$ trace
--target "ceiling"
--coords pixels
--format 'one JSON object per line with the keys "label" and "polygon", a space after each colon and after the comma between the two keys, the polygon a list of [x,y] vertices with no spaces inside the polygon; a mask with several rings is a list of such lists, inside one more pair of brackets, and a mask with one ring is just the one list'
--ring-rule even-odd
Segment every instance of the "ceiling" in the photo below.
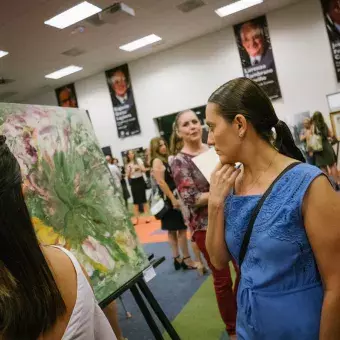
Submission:
{"label": "ceiling", "polygon": [[[136,13],[136,17],[128,17],[113,24],[107,24],[97,27],[87,24],[83,33],[72,33],[76,25],[66,29],[60,30],[44,25],[44,21],[65,10],[81,2],[81,0],[13,0],[2,2],[0,13],[0,50],[10,51],[9,55],[0,59],[0,77],[14,79],[14,82],[0,86],[0,101],[23,101],[29,97],[86,77],[112,67],[165,49],[222,28],[297,2],[301,0],[265,0],[263,4],[248,9],[225,18],[221,18],[216,15],[214,10],[234,0],[203,0],[206,5],[188,13],[182,13],[175,7],[185,0],[123,0],[123,2],[134,9]],[[154,32],[163,38],[161,43],[132,52],[120,51],[119,46]],[[83,66],[85,70],[58,80],[45,79],[44,75],[72,64]],[[87,0],[101,8],[105,8],[113,4],[116,0]],[[75,57],[60,54],[72,48],[82,49],[84,53]]]}

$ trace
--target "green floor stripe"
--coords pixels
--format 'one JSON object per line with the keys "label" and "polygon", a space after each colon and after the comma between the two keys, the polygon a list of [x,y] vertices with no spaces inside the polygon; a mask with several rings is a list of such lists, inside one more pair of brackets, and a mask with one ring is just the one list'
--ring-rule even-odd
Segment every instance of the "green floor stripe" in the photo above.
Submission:
{"label": "green floor stripe", "polygon": [[[180,336],[182,340],[219,340],[224,328],[224,325],[219,314],[211,277],[209,277],[201,286],[194,296],[193,296],[173,322],[173,325]],[[165,340],[170,339],[166,333]]]}
{"label": "green floor stripe", "polygon": [[[190,300],[185,306],[172,323],[182,340],[219,340],[223,331],[225,326],[221,319],[218,309],[211,275],[201,286]],[[164,336],[166,340],[170,340],[170,338],[165,332]],[[235,273],[232,267],[232,277],[235,278]],[[227,339],[227,334],[226,336],[222,339]]]}

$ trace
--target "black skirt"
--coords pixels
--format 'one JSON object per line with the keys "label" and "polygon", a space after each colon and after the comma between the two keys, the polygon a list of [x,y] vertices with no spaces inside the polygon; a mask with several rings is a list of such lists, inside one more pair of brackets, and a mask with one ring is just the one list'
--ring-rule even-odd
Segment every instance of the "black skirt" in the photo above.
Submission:
{"label": "black skirt", "polygon": [[179,210],[175,209],[170,209],[164,216],[161,220],[161,226],[162,230],[174,231],[181,230],[186,230],[187,226],[185,225],[184,220],[182,214]]}
{"label": "black skirt", "polygon": [[130,183],[133,200],[133,204],[137,205],[138,204],[143,204],[147,203],[146,194],[146,186],[145,181],[143,177],[138,177],[140,178],[132,178],[130,179]]}

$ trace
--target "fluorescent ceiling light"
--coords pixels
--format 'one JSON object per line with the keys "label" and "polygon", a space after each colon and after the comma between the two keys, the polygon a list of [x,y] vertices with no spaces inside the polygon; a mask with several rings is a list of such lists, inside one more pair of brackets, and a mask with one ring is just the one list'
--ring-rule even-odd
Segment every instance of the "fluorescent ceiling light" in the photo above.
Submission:
{"label": "fluorescent ceiling light", "polygon": [[61,29],[63,29],[85,19],[93,15],[102,11],[102,9],[85,1],[67,10],[48,20],[43,23]]}
{"label": "fluorescent ceiling light", "polygon": [[59,79],[66,76],[71,74],[82,70],[84,68],[77,66],[72,65],[54,72],[45,76],[45,78],[54,79]]}
{"label": "fluorescent ceiling light", "polygon": [[0,50],[0,58],[1,58],[9,54],[9,52],[4,51]]}
{"label": "fluorescent ceiling light", "polygon": [[126,51],[130,52],[143,47],[147,45],[152,44],[158,41],[162,40],[162,38],[154,34],[152,34],[142,38],[129,43],[121,46],[119,48]]}
{"label": "fluorescent ceiling light", "polygon": [[232,14],[237,12],[259,4],[263,2],[263,0],[240,0],[238,1],[233,3],[215,10],[215,11],[220,17],[224,17]]}

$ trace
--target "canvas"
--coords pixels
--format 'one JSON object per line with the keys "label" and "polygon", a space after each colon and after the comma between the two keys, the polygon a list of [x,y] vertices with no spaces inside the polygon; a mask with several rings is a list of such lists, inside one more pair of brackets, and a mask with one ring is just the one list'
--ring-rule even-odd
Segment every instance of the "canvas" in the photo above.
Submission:
{"label": "canvas", "polygon": [[43,244],[52,245],[59,244],[72,251],[87,271],[91,279],[97,300],[101,302],[148,265],[147,257],[138,241],[120,192],[115,186],[101,149],[98,144],[88,117],[84,110],[66,108],[0,103],[0,133],[6,135],[8,145],[19,161],[23,176],[23,188],[26,200],[39,241]]}

